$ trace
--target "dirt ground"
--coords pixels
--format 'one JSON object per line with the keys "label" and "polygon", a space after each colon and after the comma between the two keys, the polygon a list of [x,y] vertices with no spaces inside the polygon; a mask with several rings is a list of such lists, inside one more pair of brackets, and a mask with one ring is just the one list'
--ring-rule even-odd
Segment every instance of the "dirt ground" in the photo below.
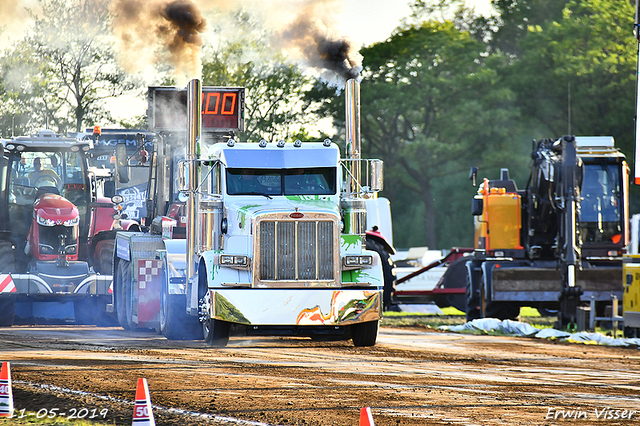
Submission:
{"label": "dirt ground", "polygon": [[148,381],[157,425],[247,424],[252,425],[357,425],[361,407],[371,407],[375,425],[484,425],[637,424],[640,420],[640,380],[637,373],[640,357],[639,350],[571,344],[527,338],[464,335],[417,328],[381,328],[377,346],[357,349],[349,341],[319,342],[298,338],[233,336],[225,349],[211,349],[203,342],[172,342],[152,332],[133,332],[120,329],[72,326],[19,326],[0,330],[0,361],[11,361],[15,410],[48,413],[83,414],[109,424],[130,425],[137,379],[144,376]]}

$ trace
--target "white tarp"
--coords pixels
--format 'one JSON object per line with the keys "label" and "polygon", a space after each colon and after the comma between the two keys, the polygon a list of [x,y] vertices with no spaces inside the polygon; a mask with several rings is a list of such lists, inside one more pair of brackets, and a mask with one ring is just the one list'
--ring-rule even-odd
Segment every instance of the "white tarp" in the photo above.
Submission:
{"label": "white tarp", "polygon": [[500,320],[492,318],[475,319],[462,325],[450,326],[439,326],[440,330],[465,333],[478,334],[498,334],[512,336],[533,337],[545,339],[555,339],[573,343],[640,348],[640,338],[612,338],[601,333],[583,332],[571,333],[553,329],[539,329],[525,323],[509,320]]}

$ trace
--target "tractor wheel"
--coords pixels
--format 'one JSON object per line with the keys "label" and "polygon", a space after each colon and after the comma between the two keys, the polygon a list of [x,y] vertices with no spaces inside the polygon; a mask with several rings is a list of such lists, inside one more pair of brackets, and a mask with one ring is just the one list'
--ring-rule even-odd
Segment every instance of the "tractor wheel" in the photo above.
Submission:
{"label": "tractor wheel", "polygon": [[227,346],[229,340],[230,330],[230,323],[214,319],[209,319],[202,323],[202,329],[205,342],[211,346],[211,347],[220,348]]}
{"label": "tractor wheel", "polygon": [[[502,320],[516,320],[520,310],[519,306],[514,304],[510,302],[503,302],[487,301],[485,300],[484,313],[483,318],[494,318]],[[482,289],[487,289],[484,274],[481,280],[481,285]]]}
{"label": "tractor wheel", "polygon": [[91,298],[83,298],[83,299],[74,301],[74,311],[75,323],[79,325],[95,325],[97,321],[98,310],[97,299]]}
{"label": "tractor wheel", "polygon": [[96,248],[96,252],[97,256],[95,256],[96,264],[99,264],[99,272],[103,275],[113,275],[113,261],[115,242],[114,240],[103,240],[98,243]]}
{"label": "tractor wheel", "polygon": [[168,340],[195,340],[202,339],[202,335],[201,326],[197,317],[191,316],[186,313],[186,295],[180,294],[169,294],[168,289],[168,282],[163,271],[162,276],[161,306],[160,315],[160,331]]}
{"label": "tractor wheel", "polygon": [[7,296],[0,299],[0,327],[10,327],[14,324],[15,309],[15,305],[16,301],[14,296]]}
{"label": "tractor wheel", "polygon": [[[16,265],[13,246],[9,241],[0,241],[0,272],[4,274],[8,274],[16,272]],[[12,326],[14,322],[15,306],[16,300],[13,295],[5,295],[0,300],[0,326],[4,327],[8,327]]]}
{"label": "tractor wheel", "polygon": [[354,346],[358,347],[369,346],[374,346],[376,342],[378,334],[379,325],[379,321],[371,321],[352,325],[351,327],[352,339]]}
{"label": "tractor wheel", "polygon": [[7,274],[16,272],[16,263],[14,253],[13,245],[8,241],[0,241],[0,273]]}
{"label": "tractor wheel", "polygon": [[114,292],[115,296],[116,312],[119,324],[126,330],[134,329],[137,326],[132,322],[131,315],[131,277],[130,262],[128,261],[120,260],[117,265],[114,283]]}
{"label": "tractor wheel", "polygon": [[[461,257],[452,262],[448,267],[443,276],[443,287],[446,289],[461,289],[465,288],[467,279],[467,271],[466,264],[468,261],[468,257]],[[465,312],[466,310],[466,299],[465,294],[460,293],[458,294],[451,294],[446,296],[446,299],[449,304],[460,311]]]}

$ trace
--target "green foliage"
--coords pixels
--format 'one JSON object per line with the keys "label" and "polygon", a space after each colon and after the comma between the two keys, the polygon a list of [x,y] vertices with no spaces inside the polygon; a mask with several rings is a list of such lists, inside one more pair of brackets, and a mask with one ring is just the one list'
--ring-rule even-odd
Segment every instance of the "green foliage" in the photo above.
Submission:
{"label": "green foliage", "polygon": [[92,1],[74,0],[39,0],[41,15],[31,12],[34,22],[27,35],[4,54],[0,63],[5,90],[1,97],[13,104],[2,112],[4,134],[10,133],[9,121],[17,118],[20,125],[26,131],[39,127],[51,126],[62,134],[71,130],[80,131],[86,126],[109,119],[109,115],[101,101],[106,98],[120,95],[134,87],[128,76],[117,65],[113,49],[108,39],[110,19],[107,2],[96,0]]}
{"label": "green foliage", "polygon": [[[362,134],[367,154],[381,157],[386,163],[386,194],[390,198],[392,207],[397,204],[396,194],[407,192],[424,206],[423,218],[415,216],[416,211],[394,210],[394,219],[408,224],[424,222],[423,240],[428,247],[439,248],[452,242],[449,235],[438,235],[437,229],[444,229],[442,221],[448,212],[458,230],[465,230],[455,239],[462,245],[471,245],[471,219],[467,209],[454,202],[450,184],[455,180],[458,190],[452,192],[460,196],[462,184],[472,196],[468,182],[463,179],[472,165],[483,165],[484,161],[494,162],[510,145],[510,129],[517,118],[517,110],[513,108],[511,91],[502,87],[496,67],[501,65],[501,57],[488,57],[484,45],[472,37],[469,32],[457,29],[453,22],[426,21],[397,31],[388,41],[371,46],[362,50],[365,68],[362,93]],[[402,229],[414,235],[419,224]],[[395,234],[396,241],[409,237]],[[464,206],[468,206],[470,197],[465,196]],[[439,208],[445,206],[446,214]],[[408,213],[414,216],[404,217]]]}

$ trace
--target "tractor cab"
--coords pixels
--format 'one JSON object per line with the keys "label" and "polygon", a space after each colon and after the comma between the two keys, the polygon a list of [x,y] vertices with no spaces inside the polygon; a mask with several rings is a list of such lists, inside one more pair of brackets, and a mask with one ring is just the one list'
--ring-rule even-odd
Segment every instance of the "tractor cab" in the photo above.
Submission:
{"label": "tractor cab", "polygon": [[0,226],[16,248],[15,255],[18,269],[26,272],[33,261],[48,261],[57,260],[63,264],[86,257],[89,225],[91,221],[91,203],[95,201],[95,183],[87,169],[86,153],[91,149],[91,144],[71,138],[63,138],[48,130],[43,130],[36,134],[3,141],[4,151],[1,182],[4,199],[3,215],[7,218]]}

